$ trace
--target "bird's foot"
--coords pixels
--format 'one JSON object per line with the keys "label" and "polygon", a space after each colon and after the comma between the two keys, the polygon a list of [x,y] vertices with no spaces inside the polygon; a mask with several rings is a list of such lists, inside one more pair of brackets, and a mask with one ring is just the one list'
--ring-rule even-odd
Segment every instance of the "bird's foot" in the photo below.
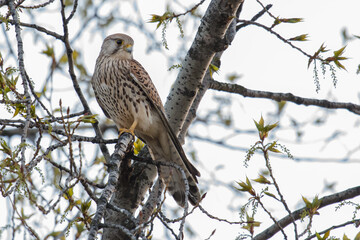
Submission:
{"label": "bird's foot", "polygon": [[129,129],[125,128],[121,128],[119,129],[119,133],[118,137],[122,136],[120,135],[123,134],[125,132],[127,132],[131,134],[135,137],[134,131],[138,123],[138,121],[136,118],[132,124]]}
{"label": "bird's foot", "polygon": [[133,135],[134,136],[135,136],[134,131],[134,129],[132,129],[120,128],[119,131],[118,139],[123,133],[127,132],[125,133],[129,133]]}

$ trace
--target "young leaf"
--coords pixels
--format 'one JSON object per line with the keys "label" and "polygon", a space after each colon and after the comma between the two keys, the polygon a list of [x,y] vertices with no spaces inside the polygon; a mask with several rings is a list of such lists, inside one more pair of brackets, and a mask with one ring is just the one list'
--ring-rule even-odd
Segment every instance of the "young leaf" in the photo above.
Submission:
{"label": "young leaf", "polygon": [[346,47],[345,45],[344,47],[343,47],[340,49],[336,51],[334,51],[334,57],[338,57],[342,55]]}
{"label": "young leaf", "polygon": [[135,142],[134,143],[134,154],[137,155],[141,150],[144,146],[145,145],[141,140],[137,138]]}
{"label": "young leaf", "polygon": [[354,240],[360,240],[360,231],[359,234],[358,232],[356,236],[355,236]]}
{"label": "young leaf", "polygon": [[281,22],[288,23],[296,23],[301,22],[304,20],[301,18],[284,18],[280,19]]}
{"label": "young leaf", "polygon": [[253,181],[263,184],[271,184],[271,183],[267,178],[260,174],[258,178],[257,179],[253,179]]}
{"label": "young leaf", "polygon": [[275,199],[278,200],[275,195],[269,192],[264,192],[265,195],[266,193],[266,195]]}
{"label": "young leaf", "polygon": [[261,117],[259,121],[259,124],[262,126],[264,126],[264,120],[262,116]]}
{"label": "young leaf", "polygon": [[219,70],[219,68],[213,64],[210,64],[209,69],[210,74],[211,78],[214,72],[217,73]]}
{"label": "young leaf", "polygon": [[306,207],[310,209],[311,207],[311,203],[308,199],[303,196],[302,197],[302,198],[306,206]]}
{"label": "young leaf", "polygon": [[304,34],[288,39],[290,41],[308,41],[308,34]]}

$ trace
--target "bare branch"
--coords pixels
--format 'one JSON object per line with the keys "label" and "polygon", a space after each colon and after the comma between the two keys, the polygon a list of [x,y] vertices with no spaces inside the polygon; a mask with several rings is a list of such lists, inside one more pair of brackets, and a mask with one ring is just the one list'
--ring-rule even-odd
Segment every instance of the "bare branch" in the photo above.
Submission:
{"label": "bare branch", "polygon": [[156,182],[152,190],[148,199],[144,205],[140,213],[138,214],[137,219],[138,220],[140,224],[142,224],[148,221],[148,220],[151,216],[153,214],[153,210],[154,210],[158,202],[160,202],[161,198],[161,194],[163,190],[164,186],[162,185],[164,185],[163,181],[159,178]]}
{"label": "bare branch", "polygon": [[200,205],[199,204],[199,209],[210,218],[213,219],[214,219],[220,222],[225,222],[232,225],[233,224],[238,224],[240,225],[245,223],[247,222],[241,221],[230,221],[226,219],[219,218],[213,215],[208,212]]}
{"label": "bare branch", "polygon": [[194,5],[191,9],[188,10],[183,13],[179,14],[175,14],[169,17],[174,18],[175,18],[186,15],[187,14],[196,10],[199,6],[205,2],[205,0],[201,0],[198,4]]}
{"label": "bare branch", "polygon": [[[307,57],[309,58],[313,58],[314,57],[304,51],[300,48],[296,46],[290,41],[281,36],[280,34],[271,29],[271,28],[259,23],[254,21],[244,20],[238,19],[237,21],[247,25],[254,25],[258,27],[262,28],[274,35],[278,38],[285,43],[289,45],[293,48],[297,50]],[[239,25],[239,27],[241,26],[243,25]]]}
{"label": "bare branch", "polygon": [[[60,40],[63,40],[63,36],[55,32],[49,30],[41,26],[35,25],[37,24],[32,24],[21,22],[19,20],[19,25],[23,27],[26,27],[36,29],[38,31],[46,34]],[[11,24],[15,25],[15,21],[11,19],[10,19],[7,21]],[[4,22],[0,20],[0,23],[2,23]]]}
{"label": "bare branch", "polygon": [[26,108],[26,119],[23,130],[23,134],[21,136],[21,143],[22,147],[21,152],[22,157],[21,158],[21,167],[25,174],[26,174],[25,163],[25,152],[26,148],[25,146],[26,142],[27,134],[29,127],[31,116],[30,112],[31,104],[31,99],[28,88],[27,82],[28,82],[24,61],[24,52],[22,39],[21,34],[21,28],[20,28],[18,16],[16,12],[14,0],[9,0],[8,4],[9,6],[10,12],[14,21],[16,36],[18,48],[18,58],[20,74],[22,79],[22,83],[24,90],[24,96],[26,101],[27,99]]}
{"label": "bare branch", "polygon": [[[65,15],[65,8],[64,1],[60,0],[61,4],[61,13],[63,25],[64,34],[63,39],[64,44],[66,49],[66,53],[68,58],[68,62],[69,72],[71,79],[72,80],[74,89],[78,96],[84,108],[84,111],[89,114],[92,115],[91,111],[87,102],[81,90],[74,70],[73,51],[70,45],[69,39],[69,35],[67,23],[67,19]],[[100,143],[99,145],[102,152],[105,158],[105,159],[109,159],[110,155],[108,150],[105,144]],[[97,122],[92,124],[96,134],[96,137],[102,139],[102,135]]]}
{"label": "bare branch", "polygon": [[306,98],[299,97],[294,95],[290,93],[279,93],[263,91],[253,90],[248,89],[242,86],[237,84],[223,83],[213,80],[212,80],[210,84],[210,89],[232,93],[236,93],[245,97],[258,98],[264,98],[273,100],[278,101],[287,101],[295,103],[299,105],[303,105],[307,106],[311,105],[331,109],[345,109],[358,115],[360,114],[360,105],[355,104],[351,103],[337,102],[331,102],[327,100],[322,100]]}
{"label": "bare branch", "polygon": [[[348,221],[344,223],[337,225],[331,226],[331,227],[324,230],[320,232],[318,232],[319,235],[324,234],[329,231],[332,230],[339,228],[345,227],[345,226],[353,224],[358,224],[360,223],[360,219],[353,219],[355,220]],[[310,236],[305,239],[305,240],[309,240],[315,238],[316,236],[316,234],[314,234]]]}
{"label": "bare branch", "polygon": [[[269,174],[272,180],[276,190],[280,198],[280,200],[285,209],[289,214],[290,218],[292,219],[292,223],[294,226],[295,235],[295,239],[298,239],[297,227],[296,222],[293,216],[291,211],[288,206],[285,199],[282,194],[279,186],[275,177],[274,176],[267,151],[265,151],[263,150],[263,158],[264,156],[266,166],[269,172]],[[275,222],[275,224],[279,227],[285,238],[286,240],[287,238],[287,237],[281,226],[280,226],[278,222]],[[261,146],[262,144],[262,149],[265,149],[265,147],[262,141]],[[263,205],[261,206],[265,209]],[[270,216],[272,215],[268,213]],[[266,210],[265,210],[266,212],[268,211]],[[275,219],[273,218],[272,218],[273,220]]]}
{"label": "bare branch", "polygon": [[[137,238],[127,229],[123,226],[119,225],[121,224],[115,224],[111,223],[101,224],[100,222],[99,227],[102,228],[111,228],[118,229],[124,233],[128,237],[132,240],[136,240]],[[90,239],[89,237],[88,239]]]}
{"label": "bare branch", "polygon": [[[360,186],[356,186],[358,187],[351,188],[341,192],[326,196],[318,200],[321,202],[321,203],[318,209],[320,209],[329,205],[336,203],[359,196],[360,196]],[[278,225],[274,224],[260,233],[254,237],[254,240],[259,240],[268,239],[275,235],[280,230],[278,226],[279,225],[283,228],[284,228],[293,222],[292,218],[288,215],[278,221]],[[303,212],[307,210],[307,209],[308,208],[304,207],[302,208],[292,212],[293,219],[297,220],[301,219],[301,216]]]}
{"label": "bare branch", "polygon": [[35,9],[44,7],[54,2],[56,0],[48,0],[48,1],[37,5],[27,6],[20,5],[19,7],[21,8],[28,9]]}
{"label": "bare branch", "polygon": [[99,199],[97,203],[97,209],[95,214],[91,223],[91,227],[89,233],[88,240],[96,239],[97,232],[100,226],[101,220],[103,219],[107,205],[114,192],[115,191],[119,176],[119,169],[121,161],[124,159],[126,154],[134,139],[132,135],[128,133],[125,133],[120,136],[114,152],[111,156],[108,162],[108,166],[109,177],[108,182]]}
{"label": "bare branch", "polygon": [[[262,10],[253,17],[252,16],[251,21],[255,22],[257,20],[267,12],[268,12],[268,11],[272,6],[272,4],[268,4],[267,6],[262,9],[264,10]],[[238,31],[242,28],[248,26],[249,24],[244,23],[236,26],[236,31]]]}
{"label": "bare branch", "polygon": [[74,3],[73,9],[70,14],[68,18],[67,18],[65,23],[68,24],[73,17],[77,9],[78,5],[78,0],[75,0]]}

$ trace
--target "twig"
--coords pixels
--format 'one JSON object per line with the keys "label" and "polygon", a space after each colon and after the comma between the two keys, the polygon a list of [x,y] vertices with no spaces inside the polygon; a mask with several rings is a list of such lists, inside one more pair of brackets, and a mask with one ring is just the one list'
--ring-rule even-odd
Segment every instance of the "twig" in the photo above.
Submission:
{"label": "twig", "polygon": [[41,4],[30,6],[25,6],[21,5],[19,6],[20,8],[29,9],[36,9],[44,7],[54,2],[54,0],[48,0],[48,1]]}
{"label": "twig", "polygon": [[70,14],[68,18],[66,20],[65,24],[68,24],[73,17],[77,9],[78,5],[78,0],[75,0],[74,3],[73,9]]}
{"label": "twig", "polygon": [[[280,190],[280,188],[273,173],[269,158],[267,151],[263,150],[263,156],[265,160],[266,167],[272,180],[276,190],[279,196],[280,196],[280,200],[284,207],[287,212],[288,212],[294,226],[295,235],[295,239],[298,239],[297,228],[296,222],[293,216],[291,211],[288,206]],[[287,237],[280,224],[276,221],[275,220],[275,224],[279,227],[283,234],[285,238],[286,240],[287,238]],[[262,140],[262,143],[261,141],[262,149],[265,149],[265,147]]]}
{"label": "twig", "polygon": [[270,5],[268,5],[265,7],[262,2],[261,2],[258,0],[256,0],[261,6],[263,9],[264,10],[268,13],[268,15],[272,17],[273,19],[277,19],[276,18],[273,14],[268,11],[270,9],[266,8]]}
{"label": "twig", "polygon": [[[251,21],[255,22],[257,20],[264,14],[267,12],[269,13],[268,11],[272,6],[272,4],[268,4],[266,7],[254,16],[251,19]],[[249,24],[244,23],[236,26],[236,31],[240,30],[240,29],[249,25]]]}
{"label": "twig", "polygon": [[99,226],[101,228],[111,228],[118,229],[122,231],[124,233],[132,240],[136,240],[136,237],[127,229],[123,226],[118,224],[108,223],[104,224],[100,223]]}
{"label": "twig", "polygon": [[160,217],[162,216],[157,215],[157,217],[168,230],[169,230],[176,240],[181,240],[182,238],[176,235],[174,231],[166,222],[167,221],[165,221]]}
{"label": "twig", "polygon": [[[35,25],[37,24],[32,24],[21,22],[19,20],[19,25],[23,27],[26,27],[35,29],[40,32],[42,32],[57,39],[62,40],[63,40],[63,36],[53,31],[51,31],[41,26]],[[15,21],[11,19],[10,19],[7,21],[11,24],[15,25]],[[0,23],[2,23],[4,22],[0,20]]]}
{"label": "twig", "polygon": [[[335,225],[331,227],[320,232],[317,233],[320,234],[320,235],[325,233],[331,230],[347,226],[347,225],[359,223],[360,221],[360,219],[354,219],[338,225]],[[309,240],[316,237],[316,234],[314,234],[310,236],[305,239],[305,240]]]}
{"label": "twig", "polygon": [[10,198],[9,197],[10,202],[12,206],[12,207],[18,216],[18,218],[24,226],[33,237],[39,240],[40,240],[40,238],[36,232],[35,231],[35,230],[30,227],[27,223],[24,216],[22,215],[24,214],[20,214],[17,209],[15,203],[15,195],[14,197],[14,202],[10,200],[12,199]]}
{"label": "twig", "polygon": [[261,199],[257,199],[257,201],[258,201],[260,205],[263,209],[269,216],[274,223],[275,224],[278,226],[284,237],[284,239],[287,239],[287,236],[283,229],[279,224],[277,220],[273,217],[270,211],[268,211],[260,200]]}
{"label": "twig", "polygon": [[289,45],[293,48],[297,50],[307,57],[309,58],[313,58],[314,57],[304,51],[300,48],[296,46],[290,41],[281,36],[280,34],[271,29],[271,28],[259,23],[254,21],[244,20],[238,19],[237,21],[247,25],[254,25],[258,27],[262,28],[274,35],[278,38],[285,43]]}
{"label": "twig", "polygon": [[[113,144],[117,143],[117,139],[112,139],[106,140],[102,138],[94,137],[90,137],[78,135],[73,134],[75,135],[70,136],[72,141],[89,142],[96,144]],[[63,130],[59,129],[52,129],[47,125],[41,124],[37,124],[31,121],[29,127],[38,129],[41,128],[41,129],[46,131],[47,132],[51,129],[50,133],[53,133],[64,136],[67,136],[65,132]],[[26,121],[22,120],[1,119],[0,120],[0,124],[6,126],[17,127],[15,128],[23,129],[24,127],[25,122]]]}
{"label": "twig", "polygon": [[180,166],[172,162],[153,161],[152,159],[141,158],[137,156],[132,156],[131,158],[134,160],[147,163],[154,165],[156,165],[160,170],[160,166],[165,166],[172,167],[176,169],[181,172],[183,183],[184,181],[185,187],[185,205],[183,211],[183,216],[180,224],[178,238],[181,239],[181,237],[183,234],[183,230],[185,222],[186,217],[188,214],[188,208],[189,206],[188,201],[188,197],[190,193],[189,190],[189,184],[184,171]]}
{"label": "twig", "polygon": [[183,13],[179,14],[174,14],[170,17],[175,18],[186,15],[187,14],[194,11],[195,10],[202,4],[203,4],[205,0],[201,0],[198,4],[195,5],[190,9]]}
{"label": "twig", "polygon": [[210,218],[216,220],[220,222],[225,222],[232,225],[233,224],[240,224],[240,225],[245,223],[247,222],[241,221],[230,221],[226,219],[222,219],[212,215],[205,210],[201,205],[199,205],[199,209]]}

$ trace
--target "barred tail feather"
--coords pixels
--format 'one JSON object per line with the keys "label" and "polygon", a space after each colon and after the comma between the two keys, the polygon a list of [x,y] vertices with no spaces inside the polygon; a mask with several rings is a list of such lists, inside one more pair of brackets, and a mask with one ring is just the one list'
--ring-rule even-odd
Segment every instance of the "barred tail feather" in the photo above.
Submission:
{"label": "barred tail feather", "polygon": [[[182,168],[184,172],[189,186],[188,199],[191,204],[195,205],[199,202],[201,197],[200,194],[195,177],[189,170],[187,166],[181,157],[175,146],[171,140],[167,138],[168,140],[166,144],[157,142],[151,141],[153,142],[148,143],[152,153],[152,157],[156,160],[167,163],[173,163]],[[181,207],[185,206],[186,193],[185,180],[180,170],[170,166],[161,166],[160,171],[160,176],[164,181],[167,187],[168,192],[172,195],[174,199]],[[167,151],[162,151],[165,144],[168,148]],[[158,148],[160,144],[163,148]],[[156,146],[152,145],[155,143]]]}

